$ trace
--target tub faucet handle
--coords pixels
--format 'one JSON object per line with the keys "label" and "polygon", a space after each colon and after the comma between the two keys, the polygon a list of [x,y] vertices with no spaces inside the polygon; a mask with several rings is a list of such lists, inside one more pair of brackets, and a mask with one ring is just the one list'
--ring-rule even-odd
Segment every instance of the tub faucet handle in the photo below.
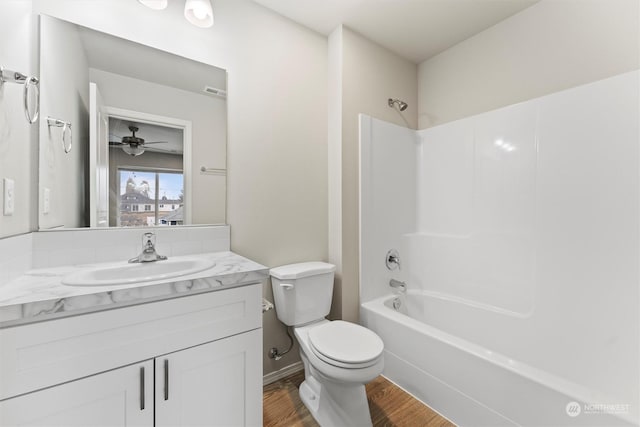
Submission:
{"label": "tub faucet handle", "polygon": [[398,251],[394,249],[392,249],[387,252],[385,260],[385,263],[388,269],[391,270],[400,269],[400,260]]}

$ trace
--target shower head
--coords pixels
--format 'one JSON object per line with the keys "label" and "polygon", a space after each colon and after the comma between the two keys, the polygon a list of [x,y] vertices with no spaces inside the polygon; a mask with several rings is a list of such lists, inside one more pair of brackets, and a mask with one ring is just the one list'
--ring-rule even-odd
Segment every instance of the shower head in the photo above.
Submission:
{"label": "shower head", "polygon": [[396,103],[398,106],[399,111],[404,111],[407,109],[408,105],[407,103],[398,99],[394,99],[390,98],[388,100],[388,105],[393,108]]}

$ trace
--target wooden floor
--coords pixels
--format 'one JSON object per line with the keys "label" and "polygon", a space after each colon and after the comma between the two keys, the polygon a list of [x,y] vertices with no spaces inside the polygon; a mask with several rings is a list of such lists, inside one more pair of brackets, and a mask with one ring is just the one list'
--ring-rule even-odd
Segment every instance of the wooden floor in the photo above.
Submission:
{"label": "wooden floor", "polygon": [[[366,386],[367,395],[372,419],[374,426],[439,427],[456,427],[452,423],[442,417],[384,378],[380,376]],[[300,371],[277,382],[265,386],[263,392],[263,425],[267,427],[317,427],[318,425],[299,398],[298,387],[304,379],[304,372]]]}

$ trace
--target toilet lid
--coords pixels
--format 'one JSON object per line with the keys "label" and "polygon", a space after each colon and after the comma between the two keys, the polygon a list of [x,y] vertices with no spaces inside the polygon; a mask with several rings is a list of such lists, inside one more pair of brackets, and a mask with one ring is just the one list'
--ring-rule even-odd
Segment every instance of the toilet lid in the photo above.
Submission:
{"label": "toilet lid", "polygon": [[345,367],[363,367],[370,366],[375,363],[382,353],[384,346],[379,336],[372,331],[368,329],[353,323],[338,320],[326,323],[311,329],[308,334],[310,347],[318,357],[328,363]]}

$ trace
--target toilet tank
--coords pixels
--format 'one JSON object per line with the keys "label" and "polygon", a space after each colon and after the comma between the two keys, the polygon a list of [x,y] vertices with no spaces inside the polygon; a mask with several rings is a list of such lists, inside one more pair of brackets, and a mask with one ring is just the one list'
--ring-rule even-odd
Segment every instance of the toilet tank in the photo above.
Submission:
{"label": "toilet tank", "polygon": [[335,267],[334,265],[322,262],[305,262],[272,268],[270,272],[277,316],[280,321],[289,326],[298,326],[322,319],[329,314],[332,299]]}

